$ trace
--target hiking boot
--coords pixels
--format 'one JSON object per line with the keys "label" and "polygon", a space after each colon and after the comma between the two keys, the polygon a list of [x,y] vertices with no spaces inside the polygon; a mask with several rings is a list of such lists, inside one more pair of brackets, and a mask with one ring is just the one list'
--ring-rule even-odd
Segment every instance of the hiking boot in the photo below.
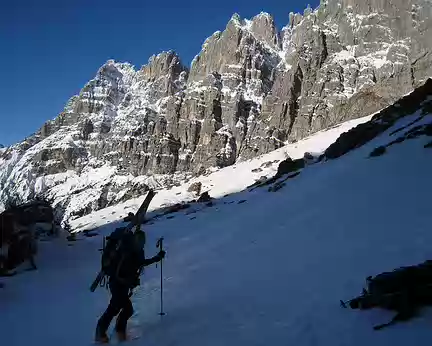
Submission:
{"label": "hiking boot", "polygon": [[116,331],[118,341],[120,342],[127,341],[127,336],[126,332],[122,331]]}
{"label": "hiking boot", "polygon": [[109,339],[106,333],[106,332],[101,331],[98,329],[96,330],[95,341],[96,343],[105,344],[109,343]]}

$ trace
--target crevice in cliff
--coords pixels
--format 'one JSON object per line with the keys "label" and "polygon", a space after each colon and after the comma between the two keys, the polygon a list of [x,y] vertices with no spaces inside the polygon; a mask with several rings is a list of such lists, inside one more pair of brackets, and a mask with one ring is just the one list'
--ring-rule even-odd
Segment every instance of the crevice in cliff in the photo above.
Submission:
{"label": "crevice in cliff", "polygon": [[178,163],[179,161],[179,153],[181,148],[181,144],[180,140],[176,139],[171,135],[169,135],[168,139],[168,143],[169,153],[174,156],[173,157],[173,161],[171,167],[170,173],[172,174],[176,172]]}
{"label": "crevice in cliff", "polygon": [[373,83],[375,83],[376,85],[377,81],[375,70],[372,70],[372,79]]}
{"label": "crevice in cliff", "polygon": [[213,99],[212,115],[214,120],[222,127],[222,109],[221,105],[220,98],[215,98],[217,99]]}
{"label": "crevice in cliff", "polygon": [[318,108],[318,104],[315,104],[315,105],[312,110],[313,111],[309,114],[308,121],[308,125],[309,129],[308,130],[310,131],[312,127],[313,118],[316,110]]}
{"label": "crevice in cliff", "polygon": [[[320,104],[320,102],[317,102],[314,106],[312,110],[312,112],[310,112],[308,119],[308,123],[309,129],[307,130],[311,131],[312,129],[312,127],[313,119]],[[325,89],[325,83],[322,83],[319,93],[319,99],[322,100],[322,96]]]}
{"label": "crevice in cliff", "polygon": [[320,60],[319,64],[319,68],[321,68],[328,56],[327,39],[327,38],[326,34],[322,31],[321,30],[321,35],[322,47]]}
{"label": "crevice in cliff", "polygon": [[410,70],[411,85],[414,89],[415,85],[415,80],[414,69],[414,65],[412,64],[411,63]]}
{"label": "crevice in cliff", "polygon": [[[235,117],[235,129],[238,131],[237,136],[240,137],[235,139],[238,141],[237,148],[237,153],[236,157],[239,157],[244,147],[244,143],[248,132],[248,127],[247,120],[250,114],[255,103],[252,101],[248,101],[241,99],[238,103],[236,112]],[[236,125],[240,124],[240,126]]]}
{"label": "crevice in cliff", "polygon": [[298,114],[299,106],[299,99],[302,92],[303,73],[299,65],[294,75],[294,80],[290,90],[290,98],[288,106],[288,113],[290,117],[290,122],[287,133],[288,136],[291,132]]}
{"label": "crevice in cliff", "polygon": [[237,47],[240,46],[242,38],[243,38],[243,32],[242,30],[238,30],[238,34]]}
{"label": "crevice in cliff", "polygon": [[191,136],[190,141],[191,139],[191,149],[194,154],[195,152],[201,137],[202,125],[202,124],[199,120],[195,119],[196,120],[192,120],[190,124]]}

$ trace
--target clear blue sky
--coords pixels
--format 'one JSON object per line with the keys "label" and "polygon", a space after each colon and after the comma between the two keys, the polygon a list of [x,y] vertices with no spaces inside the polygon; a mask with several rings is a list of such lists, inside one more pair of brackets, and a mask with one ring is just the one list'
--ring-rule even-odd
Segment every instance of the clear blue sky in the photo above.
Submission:
{"label": "clear blue sky", "polygon": [[174,49],[180,56],[184,64],[189,65],[192,59],[199,51],[204,40],[217,30],[223,30],[232,14],[236,11],[243,18],[249,18],[262,11],[272,13],[279,28],[288,23],[289,12],[302,12],[309,2],[314,9],[319,4],[319,0],[247,0],[192,1],[156,0],[15,0],[3,2],[0,11],[0,63],[1,68],[0,115],[0,143],[9,145],[22,139],[34,132],[47,120],[52,119],[62,110],[65,103],[72,95],[77,94],[86,82],[94,76],[98,68],[109,59],[128,61],[139,67],[147,62],[150,56],[164,50]]}

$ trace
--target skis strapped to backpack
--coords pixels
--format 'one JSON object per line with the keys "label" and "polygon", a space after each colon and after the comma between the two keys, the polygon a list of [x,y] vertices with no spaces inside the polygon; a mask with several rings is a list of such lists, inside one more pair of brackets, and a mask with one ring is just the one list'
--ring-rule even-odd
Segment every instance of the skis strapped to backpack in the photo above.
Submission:
{"label": "skis strapped to backpack", "polygon": [[134,226],[141,225],[144,220],[145,215],[149,205],[156,193],[150,189],[147,195],[134,217],[126,227],[117,228],[111,235],[107,237],[107,241],[102,250],[102,258],[101,269],[97,276],[90,287],[90,291],[94,292],[98,286],[102,283],[105,277],[113,274],[109,269],[113,267],[112,263],[118,259],[116,257],[123,244],[123,240],[128,233],[132,235],[132,230]]}

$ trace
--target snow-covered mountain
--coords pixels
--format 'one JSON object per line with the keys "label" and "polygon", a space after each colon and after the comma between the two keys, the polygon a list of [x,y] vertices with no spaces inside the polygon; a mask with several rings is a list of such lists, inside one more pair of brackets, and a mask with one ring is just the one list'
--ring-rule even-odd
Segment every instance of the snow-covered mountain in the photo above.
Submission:
{"label": "snow-covered mountain", "polygon": [[[431,258],[432,233],[430,208],[432,165],[432,80],[422,87],[374,116],[342,125],[249,161],[235,164],[199,179],[215,198],[211,205],[191,203],[189,208],[155,218],[143,226],[147,234],[146,254],[151,257],[156,251],[155,240],[164,235],[167,254],[163,267],[165,316],[160,317],[160,268],[148,267],[133,297],[135,312],[129,325],[130,345],[188,346],[203,345],[295,345],[299,346],[328,345],[338,346],[429,345],[432,336],[430,307],[418,317],[377,332],[372,329],[373,325],[387,321],[394,315],[382,310],[359,311],[340,309],[339,299],[350,298],[360,293],[366,277],[401,266],[415,264]],[[69,346],[90,345],[97,319],[106,307],[109,297],[105,288],[90,294],[88,287],[99,269],[102,237],[121,224],[117,219],[125,214],[124,204],[95,212],[76,221],[86,227],[101,225],[90,239],[79,233],[75,243],[59,239],[40,243],[39,270],[3,279],[5,287],[0,290],[0,321],[2,341],[7,345],[22,346],[45,344]],[[307,151],[322,159],[318,162],[313,161],[295,175],[288,174],[266,186],[244,189],[260,175],[271,177],[276,169],[274,161],[285,158],[284,151],[297,159]],[[187,200],[189,183],[178,187],[160,190],[152,203],[152,209]],[[154,209],[150,217],[160,212]]]}
{"label": "snow-covered mountain", "polygon": [[129,64],[109,61],[101,67],[94,78],[84,86],[79,95],[72,97],[61,114],[30,137],[0,153],[0,206],[11,201],[24,201],[39,195],[49,199],[64,209],[66,218],[75,218],[93,211],[142,195],[148,187],[173,186],[213,167],[223,167],[264,154],[344,121],[369,115],[393,103],[432,75],[432,8],[430,0],[323,0],[317,9],[306,9],[303,14],[290,14],[288,25],[279,32],[270,14],[262,13],[249,20],[234,15],[223,31],[216,32],[204,42],[202,49],[192,62],[190,68],[185,67],[175,52],[165,52],[151,58],[147,64],[138,69]]}

